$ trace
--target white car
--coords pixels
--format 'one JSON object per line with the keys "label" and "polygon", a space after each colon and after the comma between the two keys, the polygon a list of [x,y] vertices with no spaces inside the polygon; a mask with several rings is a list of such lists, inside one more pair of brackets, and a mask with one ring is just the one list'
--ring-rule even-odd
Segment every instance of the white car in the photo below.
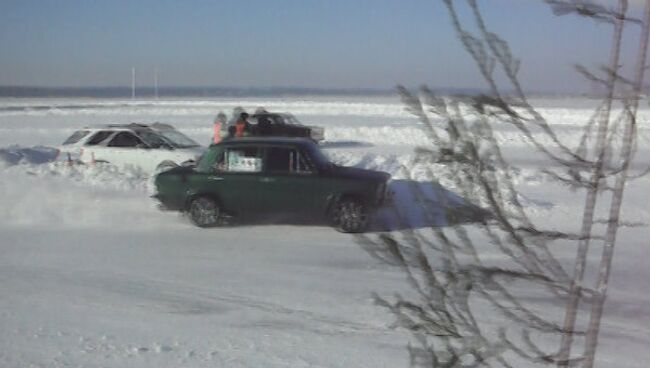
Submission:
{"label": "white car", "polygon": [[59,159],[78,161],[88,164],[99,162],[109,163],[122,167],[137,167],[147,173],[151,173],[180,165],[187,165],[196,162],[206,149],[168,124],[155,123],[150,125],[134,124],[108,125],[77,130],[59,147]]}

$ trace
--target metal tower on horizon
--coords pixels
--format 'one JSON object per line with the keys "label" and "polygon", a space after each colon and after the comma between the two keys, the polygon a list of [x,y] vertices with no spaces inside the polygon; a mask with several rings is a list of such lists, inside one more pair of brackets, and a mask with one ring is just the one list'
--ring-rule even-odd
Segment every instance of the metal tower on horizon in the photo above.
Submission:
{"label": "metal tower on horizon", "polygon": [[158,100],[159,95],[158,94],[158,78],[159,70],[160,69],[156,68],[154,70],[154,95],[156,100]]}
{"label": "metal tower on horizon", "polygon": [[131,93],[131,99],[134,100],[135,98],[135,85],[136,75],[136,71],[135,67],[132,67],[132,74]]}

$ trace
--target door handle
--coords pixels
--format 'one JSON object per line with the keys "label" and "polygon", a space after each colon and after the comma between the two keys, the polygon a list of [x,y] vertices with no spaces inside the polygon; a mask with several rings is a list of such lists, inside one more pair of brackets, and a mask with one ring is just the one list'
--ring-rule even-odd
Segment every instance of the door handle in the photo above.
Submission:
{"label": "door handle", "polygon": [[224,178],[222,177],[215,177],[211,176],[213,177],[208,177],[208,180],[219,181],[224,180]]}
{"label": "door handle", "polygon": [[268,177],[264,177],[260,179],[260,182],[268,183],[273,182],[275,182],[275,179],[273,178]]}

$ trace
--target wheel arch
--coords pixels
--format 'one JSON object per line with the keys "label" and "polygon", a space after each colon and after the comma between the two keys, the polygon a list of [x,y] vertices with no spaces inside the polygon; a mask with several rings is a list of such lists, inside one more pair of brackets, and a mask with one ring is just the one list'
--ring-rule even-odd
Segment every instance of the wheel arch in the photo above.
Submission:
{"label": "wheel arch", "polygon": [[220,198],[217,194],[213,193],[203,192],[198,192],[194,193],[191,193],[186,196],[185,201],[183,208],[184,211],[188,211],[193,200],[200,197],[206,197],[211,199],[215,201],[219,207],[223,208],[223,204]]}
{"label": "wheel arch", "polygon": [[165,171],[172,168],[180,166],[180,165],[173,160],[171,159],[164,159],[157,164],[155,168],[156,171]]}
{"label": "wheel arch", "polygon": [[346,192],[340,193],[330,195],[328,199],[325,214],[330,216],[335,205],[339,202],[343,200],[350,199],[359,201],[362,203],[367,205],[367,200],[364,195],[358,192]]}

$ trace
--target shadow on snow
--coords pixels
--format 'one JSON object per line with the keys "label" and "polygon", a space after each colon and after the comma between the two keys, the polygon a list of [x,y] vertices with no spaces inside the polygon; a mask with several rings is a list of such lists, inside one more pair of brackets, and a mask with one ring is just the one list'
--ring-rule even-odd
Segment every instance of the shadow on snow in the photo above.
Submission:
{"label": "shadow on snow", "polygon": [[348,148],[358,148],[371,147],[375,146],[372,143],[359,141],[350,141],[343,140],[339,141],[327,141],[319,143],[319,147],[323,149]]}
{"label": "shadow on snow", "polygon": [[410,180],[393,180],[390,188],[393,193],[393,200],[387,205],[378,210],[368,230],[370,232],[380,232],[450,226],[465,223],[485,221],[489,216],[489,212],[471,203],[464,198],[434,182],[422,182]]}
{"label": "shadow on snow", "polygon": [[[389,203],[379,208],[374,214],[366,232],[382,232],[450,226],[465,223],[485,221],[490,215],[487,211],[470,203],[460,196],[433,182],[421,182],[410,180],[393,180],[389,188],[393,195]],[[307,218],[288,215],[275,215],[256,218],[240,218],[224,222],[229,226],[272,225],[314,225],[319,226],[328,225],[321,216]]]}

